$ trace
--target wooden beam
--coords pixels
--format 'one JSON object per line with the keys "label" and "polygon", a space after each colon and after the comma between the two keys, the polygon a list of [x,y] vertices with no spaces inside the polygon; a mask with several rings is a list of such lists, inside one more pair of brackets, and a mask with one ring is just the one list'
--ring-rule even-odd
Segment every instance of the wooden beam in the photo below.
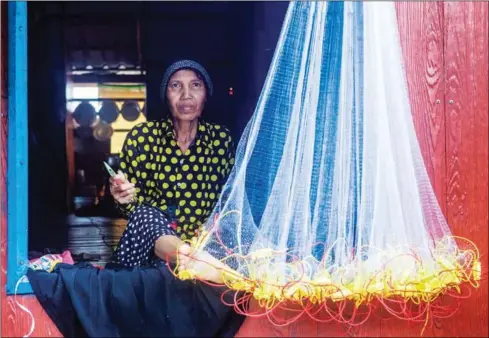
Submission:
{"label": "wooden beam", "polygon": [[145,75],[117,75],[111,74],[103,75],[91,74],[89,75],[70,75],[70,78],[73,83],[133,83],[145,83],[146,79]]}
{"label": "wooden beam", "polygon": [[18,283],[24,275],[28,267],[28,168],[28,118],[27,105],[28,99],[27,90],[27,1],[13,1],[8,3],[8,119],[7,196],[8,231],[7,250],[7,283],[6,288],[7,294],[20,294],[33,292],[28,282]]}

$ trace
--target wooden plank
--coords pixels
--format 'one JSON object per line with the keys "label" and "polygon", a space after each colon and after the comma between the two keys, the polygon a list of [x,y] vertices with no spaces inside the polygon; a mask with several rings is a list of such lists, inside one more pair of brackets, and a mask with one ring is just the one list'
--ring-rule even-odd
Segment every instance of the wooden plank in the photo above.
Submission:
{"label": "wooden plank", "polygon": [[[402,47],[410,100],[416,132],[425,164],[442,211],[446,214],[446,184],[445,121],[444,110],[443,37],[444,31],[443,4],[438,2],[398,2],[396,5],[401,43]],[[422,330],[423,323],[415,323],[394,318],[382,310],[381,336],[386,337],[411,336],[419,336]],[[435,336],[438,334],[429,326],[424,332],[425,336]]]}
{"label": "wooden plank", "polygon": [[[6,177],[7,155],[7,83],[6,79],[7,45],[7,2],[1,2],[1,21],[1,46],[0,50],[1,64],[1,100],[0,123],[0,289],[0,304],[2,309],[7,308],[4,306],[5,292],[5,279],[6,279],[4,263],[6,260],[6,220],[7,208],[6,204],[7,200],[6,195]],[[9,332],[3,321],[4,315],[2,310],[2,321],[0,327],[0,337],[7,336]]]}
{"label": "wooden plank", "polygon": [[401,44],[403,51],[404,61],[410,100],[415,127],[426,167],[441,208],[446,216],[446,188],[445,184],[446,174],[445,132],[443,62],[443,7],[441,3],[435,2],[397,2],[396,4]]}
{"label": "wooden plank", "polygon": [[[7,162],[7,91],[5,77],[6,79],[7,69],[6,65],[7,59],[7,38],[6,33],[7,15],[7,2],[2,2],[1,35],[1,73],[2,77],[1,96],[1,114],[2,112],[0,131],[0,200],[1,213],[0,246],[0,286],[1,308],[2,310],[0,336],[5,337],[21,337],[29,333],[32,323],[32,318],[17,305],[13,296],[7,297],[5,292],[6,276],[7,240],[7,207],[6,184]],[[17,301],[31,311],[35,319],[35,329],[31,336],[40,337],[62,336],[37,301],[34,296],[18,296]]]}
{"label": "wooden plank", "polygon": [[23,275],[27,269],[27,241],[28,221],[27,216],[28,170],[27,97],[27,3],[22,1],[8,3],[8,63],[7,67],[8,79],[8,140],[13,140],[7,144],[7,189],[8,199],[7,210],[9,221],[7,226],[9,235],[7,240],[9,247],[7,254],[7,262],[10,272],[7,276],[7,292],[12,292],[17,282]]}
{"label": "wooden plank", "polygon": [[[445,2],[445,56],[447,137],[447,194],[448,220],[454,234],[473,240],[482,253],[482,271],[487,277],[488,265],[488,211],[487,207],[488,199],[488,79],[488,2]],[[488,336],[487,316],[488,312],[488,298],[487,281],[467,301],[463,301],[455,320],[444,322],[444,333],[449,336],[459,335],[468,336]]]}
{"label": "wooden plank", "polygon": [[23,311],[15,301],[14,296],[5,296],[2,290],[2,299],[1,303],[2,309],[2,337],[22,337],[26,335],[30,332],[32,325],[34,325],[34,330],[30,336],[33,337],[62,337],[62,335],[40,305],[35,296],[18,296],[17,298],[18,302],[28,309],[31,312],[34,319],[34,324],[32,318],[27,312]]}
{"label": "wooden plank", "polygon": [[[373,313],[366,323],[357,327],[352,327],[333,321],[327,323],[323,323],[313,320],[304,313],[299,319],[289,325],[281,326],[276,326],[272,324],[266,316],[246,319],[235,337],[352,337],[380,337],[381,317]],[[297,314],[292,312],[278,310],[273,314],[283,322]],[[250,312],[260,311],[256,302],[252,302]],[[343,313],[347,314],[348,310]]]}

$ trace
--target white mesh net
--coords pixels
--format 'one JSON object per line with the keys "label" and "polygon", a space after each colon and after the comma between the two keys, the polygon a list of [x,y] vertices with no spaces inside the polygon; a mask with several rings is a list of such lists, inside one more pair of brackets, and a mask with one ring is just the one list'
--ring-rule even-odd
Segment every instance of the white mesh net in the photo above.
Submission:
{"label": "white mesh net", "polygon": [[[280,301],[310,302],[317,303],[350,299],[360,304],[369,302],[372,298],[397,296],[429,302],[452,286],[479,278],[480,266],[477,250],[473,247],[460,250],[447,225],[431,186],[415,134],[404,71],[395,8],[393,2],[290,2],[269,72],[256,109],[238,145],[235,166],[203,234],[192,244],[197,252],[205,251],[231,268],[233,272],[221,271],[223,281],[232,289],[246,291],[269,307]],[[196,278],[200,274],[191,268],[180,272],[180,278]]]}

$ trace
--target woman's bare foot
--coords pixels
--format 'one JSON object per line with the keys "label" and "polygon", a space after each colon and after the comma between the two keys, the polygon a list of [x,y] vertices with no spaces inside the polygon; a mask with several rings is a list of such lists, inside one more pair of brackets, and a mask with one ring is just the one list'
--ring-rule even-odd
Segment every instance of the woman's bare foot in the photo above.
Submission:
{"label": "woman's bare foot", "polygon": [[179,270],[188,270],[198,278],[219,284],[223,284],[222,274],[223,270],[232,271],[229,267],[208,253],[204,251],[193,252],[192,248],[188,244],[184,244],[179,247]]}

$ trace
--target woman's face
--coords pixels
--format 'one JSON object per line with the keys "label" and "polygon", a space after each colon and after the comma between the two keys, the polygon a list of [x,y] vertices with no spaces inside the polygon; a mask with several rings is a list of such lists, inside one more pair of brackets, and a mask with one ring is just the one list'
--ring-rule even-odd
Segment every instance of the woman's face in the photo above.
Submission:
{"label": "woman's face", "polygon": [[204,82],[200,79],[194,71],[190,70],[179,70],[172,75],[169,81],[166,94],[170,111],[173,117],[178,120],[187,121],[191,121],[196,119],[201,116],[206,99],[206,90]]}

